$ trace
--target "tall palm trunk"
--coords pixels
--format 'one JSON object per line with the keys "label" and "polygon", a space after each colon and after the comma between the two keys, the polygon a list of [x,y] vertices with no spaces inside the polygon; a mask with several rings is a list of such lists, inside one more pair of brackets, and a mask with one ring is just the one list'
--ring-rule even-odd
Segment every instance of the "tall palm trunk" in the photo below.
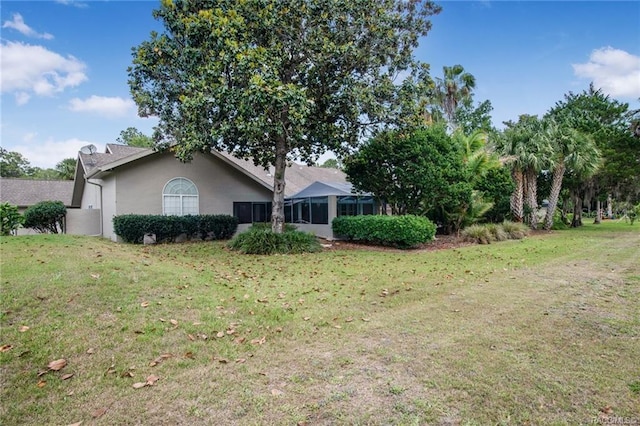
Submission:
{"label": "tall palm trunk", "polygon": [[522,170],[518,167],[514,167],[512,171],[512,177],[515,184],[515,187],[511,196],[510,203],[511,211],[513,218],[514,222],[522,222],[524,215],[524,179]]}
{"label": "tall palm trunk", "polygon": [[529,224],[532,229],[537,229],[537,224],[538,220],[537,215],[537,174],[536,170],[532,168],[528,168],[525,173],[526,191],[525,196],[526,200],[526,204],[529,209],[529,212],[527,217]]}
{"label": "tall palm trunk", "polygon": [[553,172],[552,182],[548,205],[543,227],[546,230],[550,230],[553,225],[553,219],[555,211],[557,206],[562,185],[563,178],[566,166],[562,161],[561,163],[557,165]]}
{"label": "tall palm trunk", "polygon": [[597,199],[596,204],[596,215],[594,220],[594,224],[601,224],[602,220],[602,203],[600,199]]}

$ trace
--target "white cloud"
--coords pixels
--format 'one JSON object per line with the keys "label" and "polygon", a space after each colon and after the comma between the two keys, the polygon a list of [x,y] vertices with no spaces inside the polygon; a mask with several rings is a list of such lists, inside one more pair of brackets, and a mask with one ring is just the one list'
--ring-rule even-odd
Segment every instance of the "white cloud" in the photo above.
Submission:
{"label": "white cloud", "polygon": [[94,95],[84,100],[77,98],[72,99],[69,104],[69,110],[77,112],[87,112],[96,113],[103,116],[112,118],[125,116],[135,107],[135,103],[131,99],[127,99],[119,97],[104,97]]}
{"label": "white cloud", "polygon": [[79,8],[87,8],[88,4],[84,2],[72,0],[56,0],[56,3],[67,6],[73,6]]}
{"label": "white cloud", "polygon": [[23,17],[19,13],[13,14],[13,20],[9,21],[10,20],[5,21],[2,28],[11,28],[16,30],[24,35],[29,37],[40,38],[49,40],[54,38],[52,34],[46,33],[39,33],[27,25],[24,21]]}
{"label": "white cloud", "polygon": [[39,167],[44,169],[49,168],[54,168],[56,164],[66,158],[76,158],[81,147],[91,144],[99,146],[98,142],[82,140],[75,138],[59,141],[51,139],[43,141],[36,138],[36,135],[30,133],[24,135],[22,143],[13,146],[8,150],[19,152],[30,162],[31,166]]}
{"label": "white cloud", "polygon": [[572,64],[576,76],[592,80],[596,88],[602,89],[605,93],[615,97],[640,97],[640,57],[631,54],[622,50],[609,47],[604,48],[597,49],[592,52],[589,58],[589,62],[581,64]]}
{"label": "white cloud", "polygon": [[0,51],[0,84],[2,91],[10,93],[17,92],[17,99],[18,103],[26,101],[30,92],[40,96],[49,96],[62,91],[69,87],[75,87],[88,79],[85,73],[86,65],[81,61],[72,56],[64,57],[41,46],[31,45],[18,42],[3,42]]}
{"label": "white cloud", "polygon": [[31,97],[28,93],[24,92],[16,92],[15,95],[16,102],[18,105],[22,105],[27,104]]}

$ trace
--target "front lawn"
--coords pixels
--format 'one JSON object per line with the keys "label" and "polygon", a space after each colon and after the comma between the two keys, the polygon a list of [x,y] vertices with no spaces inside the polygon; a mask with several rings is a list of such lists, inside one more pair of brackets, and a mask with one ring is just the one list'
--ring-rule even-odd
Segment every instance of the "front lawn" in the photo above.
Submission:
{"label": "front lawn", "polygon": [[117,244],[96,238],[53,235],[1,237],[0,338],[0,425],[130,424],[214,424],[219,425],[294,424],[584,424],[616,418],[640,420],[640,227],[610,221],[603,225],[531,236],[521,240],[433,251],[334,249],[303,255],[250,256],[229,252],[221,242],[149,246]]}

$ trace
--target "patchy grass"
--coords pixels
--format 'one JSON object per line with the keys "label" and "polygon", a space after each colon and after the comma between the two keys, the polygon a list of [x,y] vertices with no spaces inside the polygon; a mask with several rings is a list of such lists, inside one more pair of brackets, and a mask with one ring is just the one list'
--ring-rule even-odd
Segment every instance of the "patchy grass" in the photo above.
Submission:
{"label": "patchy grass", "polygon": [[[640,421],[640,366],[640,232],[630,225],[608,222],[603,225],[536,235],[522,240],[436,251],[333,250],[301,255],[262,256],[240,255],[226,250],[223,243],[140,246],[114,244],[104,240],[66,236],[30,236],[1,238],[0,424],[68,424],[79,422],[101,424],[243,424],[584,424],[615,417]],[[64,358],[68,364],[58,371],[48,369],[49,362]],[[154,383],[135,390],[134,385],[148,380]]]}

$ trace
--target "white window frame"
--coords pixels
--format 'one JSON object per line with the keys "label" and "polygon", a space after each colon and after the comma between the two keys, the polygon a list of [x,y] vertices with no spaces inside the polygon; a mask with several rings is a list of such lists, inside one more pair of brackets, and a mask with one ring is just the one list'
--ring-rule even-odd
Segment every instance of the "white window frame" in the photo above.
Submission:
{"label": "white window frame", "polygon": [[[199,192],[194,182],[187,178],[181,177],[177,177],[168,181],[163,188],[162,195],[162,201],[163,215],[171,215],[182,216],[192,214],[190,215],[195,215],[199,214]],[[170,200],[175,200],[177,197],[179,211],[177,213],[174,208],[169,209],[168,202]],[[173,190],[173,184],[179,180],[183,185],[178,192],[168,192],[169,190]],[[185,201],[189,200],[193,203],[195,200],[195,210],[189,210],[185,206]],[[192,192],[182,192],[186,186],[188,190],[192,190]]]}

